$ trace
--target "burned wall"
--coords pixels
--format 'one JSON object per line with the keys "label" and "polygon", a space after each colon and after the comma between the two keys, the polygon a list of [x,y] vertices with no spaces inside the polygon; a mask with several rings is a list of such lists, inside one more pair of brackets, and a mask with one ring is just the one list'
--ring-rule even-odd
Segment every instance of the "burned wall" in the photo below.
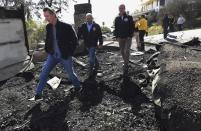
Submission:
{"label": "burned wall", "polygon": [[[87,13],[92,13],[92,9],[91,4],[87,3],[83,4],[78,4],[74,6],[75,11],[74,16],[74,23],[75,23],[74,27],[76,32],[78,32],[78,28],[82,25],[81,24],[85,22],[85,17]],[[80,40],[79,42],[79,46],[77,47],[75,51],[75,55],[78,54],[83,53],[85,50],[85,48],[83,40]]]}
{"label": "burned wall", "polygon": [[22,18],[23,16],[23,15],[20,9],[16,10],[17,9],[8,9],[1,7],[0,8],[0,18]]}
{"label": "burned wall", "polygon": [[74,6],[75,11],[74,16],[75,30],[77,31],[79,26],[83,23],[85,22],[85,17],[87,13],[92,13],[92,9],[91,4],[86,3],[84,4],[78,4]]}
{"label": "burned wall", "polygon": [[0,64],[0,81],[3,80],[7,79],[15,75],[21,71],[26,65],[25,64],[28,58],[27,56],[28,52],[28,45],[26,33],[26,29],[24,15],[24,9],[22,5],[21,8],[17,9],[12,9],[0,8]]}

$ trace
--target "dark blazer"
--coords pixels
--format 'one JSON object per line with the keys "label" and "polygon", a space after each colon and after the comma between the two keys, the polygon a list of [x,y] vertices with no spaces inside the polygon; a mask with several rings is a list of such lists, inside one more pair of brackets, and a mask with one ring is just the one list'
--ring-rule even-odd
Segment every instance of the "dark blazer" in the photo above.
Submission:
{"label": "dark blazer", "polygon": [[78,39],[79,39],[83,38],[84,40],[84,44],[88,47],[96,47],[98,43],[99,40],[99,45],[102,45],[103,43],[102,32],[100,26],[94,22],[93,23],[92,27],[89,33],[87,26],[87,23],[82,24],[80,28],[78,30]]}
{"label": "dark blazer", "polygon": [[131,37],[133,36],[134,28],[134,24],[132,16],[125,14],[123,16],[123,21],[121,17],[122,16],[117,16],[115,19],[115,25],[114,36],[118,38],[124,38]]}
{"label": "dark blazer", "polygon": [[[66,59],[69,57],[67,56],[72,56],[74,52],[76,47],[78,44],[78,40],[75,32],[72,26],[66,23],[61,22],[58,20],[56,24],[56,35],[58,46],[60,50],[61,54],[61,58]],[[53,42],[53,26],[52,24],[48,24],[46,27],[46,36],[45,45],[45,49],[47,53],[52,54],[54,53]]]}

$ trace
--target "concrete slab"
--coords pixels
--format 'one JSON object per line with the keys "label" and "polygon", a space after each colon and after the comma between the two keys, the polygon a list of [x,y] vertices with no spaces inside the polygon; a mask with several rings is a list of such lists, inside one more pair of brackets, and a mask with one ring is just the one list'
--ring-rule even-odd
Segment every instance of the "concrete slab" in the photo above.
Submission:
{"label": "concrete slab", "polygon": [[[193,30],[189,30],[185,31],[175,32],[169,33],[169,36],[167,38],[169,39],[164,39],[163,36],[163,34],[156,35],[145,37],[145,41],[146,43],[150,43],[157,44],[165,42],[176,42],[183,43],[187,42],[191,40],[195,37],[199,37],[197,38],[201,39],[201,29],[195,29]],[[173,38],[176,37],[178,38]]]}

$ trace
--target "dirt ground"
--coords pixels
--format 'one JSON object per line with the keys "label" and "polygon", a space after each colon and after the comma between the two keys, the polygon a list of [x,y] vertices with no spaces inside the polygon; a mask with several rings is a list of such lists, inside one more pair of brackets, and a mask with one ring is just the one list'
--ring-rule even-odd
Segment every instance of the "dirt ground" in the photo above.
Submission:
{"label": "dirt ground", "polygon": [[[75,95],[69,92],[64,92],[64,89],[69,88],[71,83],[68,80],[59,64],[49,77],[50,79],[56,75],[62,77],[62,81],[58,89],[53,90],[47,85],[43,92],[44,100],[38,103],[28,101],[29,98],[33,96],[37,84],[39,80],[39,74],[43,64],[36,64],[36,68],[31,71],[23,73],[0,83],[0,130],[3,131],[78,131],[159,131],[158,123],[155,117],[155,112],[150,92],[142,88],[137,85],[137,74],[143,72],[142,67],[131,64],[129,68],[129,74],[127,79],[123,79],[122,74],[122,60],[118,48],[105,48],[104,50],[97,53],[98,58],[100,61],[100,65],[103,76],[98,78],[98,76],[94,79],[87,79],[87,69],[75,63],[75,70],[81,81],[83,86],[83,92],[79,95]],[[87,64],[87,55],[82,56],[78,56],[77,59]],[[140,60],[143,56],[131,56],[131,60]],[[146,56],[152,55],[150,53]]]}
{"label": "dirt ground", "polygon": [[160,89],[159,94],[161,94],[162,102],[162,112],[164,121],[164,125],[162,124],[168,131],[201,131],[201,98],[200,100],[201,92],[200,86],[201,84],[201,70],[200,51],[192,50],[192,48],[201,48],[199,47],[195,47],[183,48],[173,45],[166,45],[162,48],[161,53],[158,58],[159,58],[161,66],[161,71],[159,75],[160,77],[160,81],[158,81],[157,85]]}

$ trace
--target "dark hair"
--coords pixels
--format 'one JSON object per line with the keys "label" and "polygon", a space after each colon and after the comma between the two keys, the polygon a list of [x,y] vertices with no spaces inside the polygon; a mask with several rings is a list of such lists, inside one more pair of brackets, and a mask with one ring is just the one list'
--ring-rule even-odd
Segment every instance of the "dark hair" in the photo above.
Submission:
{"label": "dark hair", "polygon": [[56,14],[54,10],[50,8],[47,7],[43,9],[43,12],[49,11],[48,12],[53,15],[54,14]]}
{"label": "dark hair", "polygon": [[142,18],[145,18],[145,15],[141,15]]}
{"label": "dark hair", "polygon": [[118,8],[123,7],[125,10],[125,6],[126,5],[122,4],[118,6],[120,7]]}

